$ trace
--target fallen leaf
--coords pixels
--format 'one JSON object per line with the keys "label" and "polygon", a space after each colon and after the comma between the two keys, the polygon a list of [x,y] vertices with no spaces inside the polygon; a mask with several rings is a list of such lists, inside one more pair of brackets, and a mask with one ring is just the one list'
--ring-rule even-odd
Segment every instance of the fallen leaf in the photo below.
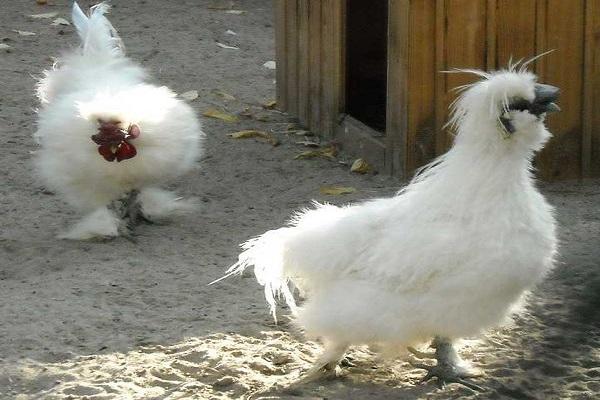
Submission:
{"label": "fallen leaf", "polygon": [[56,26],[61,25],[66,26],[71,25],[70,22],[63,18],[59,18],[61,17],[54,19],[52,23],[50,24]]}
{"label": "fallen leaf", "polygon": [[187,101],[192,101],[199,97],[197,90],[192,90],[190,91],[186,91],[178,96]]}
{"label": "fallen leaf", "polygon": [[12,31],[15,32],[22,36],[31,36],[36,35],[36,33],[27,31],[15,30]]}
{"label": "fallen leaf", "polygon": [[243,10],[226,10],[225,13],[230,14],[239,15],[244,14],[247,12]]}
{"label": "fallen leaf", "polygon": [[269,101],[262,104],[262,107],[266,109],[273,109],[275,108],[277,104],[275,100],[271,100],[273,101]]}
{"label": "fallen leaf", "polygon": [[319,143],[314,141],[305,140],[303,141],[297,141],[296,144],[303,145],[307,147],[319,147],[320,145]]}
{"label": "fallen leaf", "polygon": [[326,195],[339,195],[350,194],[356,192],[356,190],[354,187],[332,186],[324,186],[319,189],[321,194]]}
{"label": "fallen leaf", "polygon": [[295,156],[294,159],[304,159],[319,158],[323,158],[331,160],[334,160],[337,153],[337,149],[333,146],[329,146],[318,150],[313,150],[305,151]]}
{"label": "fallen leaf", "polygon": [[268,69],[275,70],[276,68],[276,62],[274,61],[268,61],[264,63],[263,66],[264,67]]}
{"label": "fallen leaf", "polygon": [[238,117],[234,115],[221,111],[214,109],[209,109],[202,114],[203,116],[218,119],[220,119],[226,122],[233,123],[238,122]]}
{"label": "fallen leaf", "polygon": [[271,145],[276,146],[280,144],[279,140],[269,133],[263,131],[253,130],[245,130],[229,134],[229,136],[235,139],[258,138],[262,138],[267,140]]}
{"label": "fallen leaf", "polygon": [[227,49],[239,50],[239,47],[234,46],[230,46],[219,42],[216,42],[216,44],[217,46],[222,48]]}
{"label": "fallen leaf", "polygon": [[368,173],[371,169],[371,167],[364,159],[360,158],[354,161],[351,167],[351,172],[354,172],[362,174]]}
{"label": "fallen leaf", "polygon": [[237,34],[237,33],[231,30],[227,30],[225,33],[227,34],[236,36]]}
{"label": "fallen leaf", "polygon": [[38,19],[42,19],[53,18],[57,16],[58,14],[58,12],[52,12],[48,13],[45,13],[29,15],[31,18]]}
{"label": "fallen leaf", "polygon": [[215,88],[212,92],[212,93],[221,97],[226,100],[233,101],[237,99],[233,96],[223,91],[216,89]]}
{"label": "fallen leaf", "polygon": [[0,50],[7,51],[5,52],[10,52],[12,48],[12,47],[4,43],[0,43]]}
{"label": "fallen leaf", "polygon": [[45,5],[47,4],[47,0],[36,0],[36,3],[39,5]]}

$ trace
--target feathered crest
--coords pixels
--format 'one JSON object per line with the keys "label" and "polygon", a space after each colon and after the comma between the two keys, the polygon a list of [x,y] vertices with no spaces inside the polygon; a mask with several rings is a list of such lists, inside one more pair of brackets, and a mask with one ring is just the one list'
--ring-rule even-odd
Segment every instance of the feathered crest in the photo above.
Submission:
{"label": "feathered crest", "polygon": [[[522,58],[515,61],[511,57],[506,68],[491,73],[480,70],[468,68],[463,69],[459,68],[455,68],[440,72],[451,74],[457,74],[462,73],[475,75],[481,79],[471,83],[455,87],[451,90],[459,94],[452,102],[449,106],[450,113],[450,117],[448,121],[443,127],[443,129],[449,129],[455,133],[466,115],[467,109],[461,105],[465,97],[465,92],[479,84],[483,81],[488,80],[498,74],[508,72],[520,74],[526,73],[530,65],[538,59],[555,51],[556,50],[552,49],[527,59]],[[496,98],[492,98],[490,102],[490,115],[497,114],[498,119],[509,110],[509,98],[505,92],[500,99]],[[503,113],[496,113],[498,103],[502,105]]]}

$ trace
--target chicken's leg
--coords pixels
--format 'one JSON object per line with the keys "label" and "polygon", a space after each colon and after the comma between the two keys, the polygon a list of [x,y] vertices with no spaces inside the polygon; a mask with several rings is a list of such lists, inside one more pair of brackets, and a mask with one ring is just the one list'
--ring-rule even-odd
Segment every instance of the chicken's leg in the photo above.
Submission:
{"label": "chicken's leg", "polygon": [[309,382],[328,376],[336,374],[336,369],[343,357],[348,347],[346,344],[332,343],[327,343],[323,352],[315,362],[312,367],[303,374],[296,384],[301,384]]}
{"label": "chicken's leg", "polygon": [[123,225],[124,231],[120,233],[125,236],[131,236],[131,231],[136,224],[140,221],[148,223],[153,223],[144,214],[141,208],[141,204],[138,198],[140,192],[134,189],[128,192],[118,199],[112,202],[109,206],[121,220],[126,223]]}
{"label": "chicken's leg", "polygon": [[[464,366],[457,352],[453,346],[451,341],[446,338],[436,337],[432,342],[431,347],[435,348],[435,357],[438,363],[434,366],[430,366],[425,364],[408,361],[413,367],[424,369],[428,371],[421,382],[425,382],[436,377],[440,387],[444,387],[448,383],[459,383],[473,390],[484,391],[482,387],[468,381],[467,379],[478,376],[479,374],[470,370]],[[419,355],[427,354],[419,352]]]}

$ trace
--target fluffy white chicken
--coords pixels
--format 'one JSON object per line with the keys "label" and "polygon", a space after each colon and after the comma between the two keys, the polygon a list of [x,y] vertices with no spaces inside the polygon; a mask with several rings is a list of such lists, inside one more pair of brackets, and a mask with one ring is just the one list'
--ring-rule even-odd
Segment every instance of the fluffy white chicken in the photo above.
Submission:
{"label": "fluffy white chicken", "polygon": [[200,152],[203,135],[199,121],[193,110],[166,87],[159,87],[146,83],[147,75],[144,70],[126,57],[122,43],[115,29],[104,15],[109,7],[104,2],[92,8],[88,18],[74,2],[72,17],[73,23],[81,39],[81,46],[65,55],[51,70],[46,72],[38,87],[38,95],[41,105],[36,136],[41,146],[36,157],[37,171],[49,188],[59,193],[72,205],[88,215],[61,237],[71,239],[87,239],[95,237],[113,237],[128,231],[125,221],[131,224],[140,216],[151,220],[165,217],[180,211],[186,211],[193,205],[188,201],[182,201],[174,194],[156,187],[192,169]]}
{"label": "fluffy white chicken", "polygon": [[[553,209],[535,187],[532,175],[532,157],[551,136],[544,125],[545,113],[559,109],[555,104],[559,90],[552,86],[536,83],[536,76],[517,66],[491,73],[475,71],[482,79],[466,87],[453,106],[451,124],[457,132],[453,147],[423,170],[395,196],[344,207],[315,203],[313,207],[294,215],[287,227],[269,231],[243,244],[243,251],[226,276],[242,272],[247,266],[254,266],[255,277],[264,288],[267,301],[274,316],[277,296],[282,295],[308,337],[322,339],[326,348],[306,377],[317,376],[325,369],[335,368],[349,345],[372,344],[381,349],[394,350],[432,339],[438,361],[437,367],[429,367],[428,379],[434,376],[441,382],[459,382],[475,387],[463,379],[471,375],[452,347],[452,340],[478,333],[501,323],[526,290],[536,284],[552,266],[557,250]],[[293,294],[295,286],[305,300],[297,307]]]}

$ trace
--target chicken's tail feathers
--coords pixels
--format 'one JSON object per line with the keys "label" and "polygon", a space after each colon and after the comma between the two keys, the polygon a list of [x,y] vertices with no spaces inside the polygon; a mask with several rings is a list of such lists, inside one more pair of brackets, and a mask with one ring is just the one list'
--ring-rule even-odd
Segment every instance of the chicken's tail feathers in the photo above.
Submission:
{"label": "chicken's tail feathers", "polygon": [[116,30],[105,15],[109,11],[110,7],[107,3],[103,2],[96,5],[91,8],[89,17],[84,13],[76,2],[74,2],[72,12],[72,22],[76,29],[81,40],[84,55],[89,54],[124,55],[124,46]]}
{"label": "chicken's tail feathers", "polygon": [[254,266],[254,273],[258,282],[264,287],[265,297],[274,319],[276,320],[276,298],[282,296],[294,314],[297,309],[293,294],[293,290],[290,288],[291,282],[284,269],[284,258],[285,242],[292,228],[288,227],[269,231],[255,238],[249,240],[242,244],[241,246],[244,251],[238,256],[238,261],[229,268],[224,276],[210,283],[211,285],[231,276],[241,274],[248,266]]}

